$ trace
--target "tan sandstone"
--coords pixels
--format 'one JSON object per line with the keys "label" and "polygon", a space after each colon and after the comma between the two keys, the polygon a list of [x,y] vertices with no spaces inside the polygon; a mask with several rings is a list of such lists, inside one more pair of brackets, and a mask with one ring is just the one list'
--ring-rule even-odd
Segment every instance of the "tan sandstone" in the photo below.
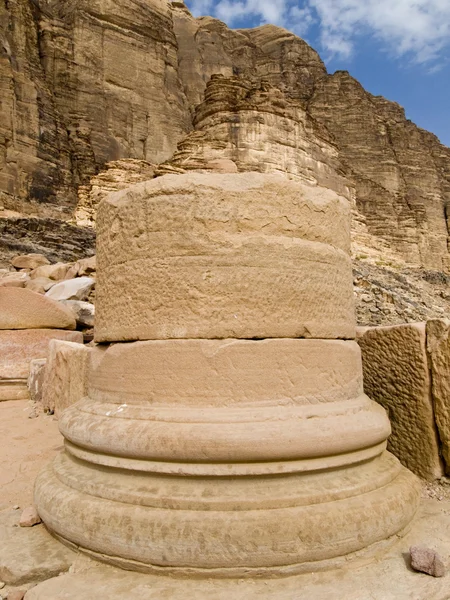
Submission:
{"label": "tan sandstone", "polygon": [[446,466],[447,471],[450,472],[450,320],[436,320],[427,321],[427,348],[430,358],[433,402],[436,422],[442,447],[442,453]]}
{"label": "tan sandstone", "polygon": [[84,337],[80,332],[51,329],[32,329],[28,330],[6,330],[0,331],[0,400],[28,398],[27,380],[32,360],[45,358],[50,340],[57,339],[82,343]]}
{"label": "tan sandstone", "polygon": [[90,350],[82,344],[69,341],[53,340],[48,345],[47,360],[43,384],[42,401],[44,410],[52,412],[57,416],[66,408],[84,397],[86,389],[87,362]]}
{"label": "tan sandstone", "polygon": [[426,331],[425,323],[390,327],[360,328],[358,338],[358,342],[362,350],[364,374],[364,389],[369,396],[378,402],[387,410],[392,426],[392,434],[388,441],[388,448],[405,466],[424,479],[433,480],[443,475],[443,468],[439,454],[439,443],[432,398],[430,373],[427,354]]}
{"label": "tan sandstone", "polygon": [[69,309],[55,301],[27,289],[13,288],[2,288],[0,291],[0,330],[29,329],[75,329],[76,323],[72,313]]}
{"label": "tan sandstone", "polygon": [[349,227],[350,209],[346,199],[329,190],[289,181],[281,176],[246,173],[225,175],[192,173],[178,176],[167,175],[111,195],[100,205],[97,260],[99,269],[96,296],[96,342],[164,338],[251,338],[284,337],[350,338],[354,336],[354,311],[352,290],[348,283],[351,276]]}
{"label": "tan sandstone", "polygon": [[363,394],[361,356],[355,341],[349,245],[349,202],[334,192],[259,173],[207,174],[167,175],[104,198],[98,213],[97,340],[120,342],[95,346],[89,354],[84,398],[62,411],[59,422],[66,448],[36,479],[35,502],[46,527],[63,541],[94,557],[123,568],[161,575],[170,574],[179,593],[185,588],[181,576],[232,580],[233,588],[240,578],[277,577],[329,567],[387,546],[404,533],[418,508],[420,482],[385,448],[391,425],[383,408]]}
{"label": "tan sandstone", "polygon": [[35,253],[30,254],[17,256],[11,260],[11,264],[18,269],[34,269],[40,266],[46,265],[50,264],[48,260],[44,255]]}

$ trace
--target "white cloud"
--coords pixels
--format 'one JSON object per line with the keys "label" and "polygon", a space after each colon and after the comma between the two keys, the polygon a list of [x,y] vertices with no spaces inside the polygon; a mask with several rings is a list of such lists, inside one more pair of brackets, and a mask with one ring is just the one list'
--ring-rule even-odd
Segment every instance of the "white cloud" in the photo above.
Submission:
{"label": "white cloud", "polygon": [[347,57],[351,55],[359,37],[373,35],[388,50],[396,57],[409,56],[416,62],[429,64],[438,62],[450,45],[450,0],[190,0],[186,1],[195,14],[211,14],[225,21],[231,26],[241,26],[247,20],[260,24],[269,22],[283,26],[302,36],[306,35],[313,25],[318,25],[320,48],[332,55]]}

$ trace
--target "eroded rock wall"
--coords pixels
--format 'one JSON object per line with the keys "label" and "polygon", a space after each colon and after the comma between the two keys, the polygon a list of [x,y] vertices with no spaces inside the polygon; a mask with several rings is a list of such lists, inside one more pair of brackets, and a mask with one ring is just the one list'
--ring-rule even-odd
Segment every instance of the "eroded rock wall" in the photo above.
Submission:
{"label": "eroded rock wall", "polygon": [[131,3],[126,0],[68,0],[64,2],[53,0],[3,0],[0,4],[0,97],[2,117],[0,124],[0,201],[6,208],[26,212],[42,213],[42,207],[29,205],[46,203],[70,215],[76,205],[76,187],[87,182],[106,162],[126,157],[161,162],[172,155],[178,141],[191,127],[189,112],[178,74],[177,45],[173,30],[170,4],[165,0],[137,0]]}

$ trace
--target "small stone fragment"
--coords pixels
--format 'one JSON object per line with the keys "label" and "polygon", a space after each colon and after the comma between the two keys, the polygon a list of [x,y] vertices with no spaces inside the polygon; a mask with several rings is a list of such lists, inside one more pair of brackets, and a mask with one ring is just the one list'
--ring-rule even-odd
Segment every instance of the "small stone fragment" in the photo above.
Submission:
{"label": "small stone fragment", "polygon": [[34,506],[30,506],[24,510],[21,516],[19,523],[20,527],[31,527],[42,522],[37,511]]}
{"label": "small stone fragment", "polygon": [[412,546],[410,549],[411,563],[411,567],[416,571],[425,573],[434,577],[445,577],[445,567],[439,555],[433,550],[429,548],[421,546]]}
{"label": "small stone fragment", "polygon": [[19,510],[20,508],[20,506],[18,505],[14,505],[13,508],[15,510]]}
{"label": "small stone fragment", "polygon": [[3,589],[5,587],[6,583],[2,581],[0,581],[0,589]]}

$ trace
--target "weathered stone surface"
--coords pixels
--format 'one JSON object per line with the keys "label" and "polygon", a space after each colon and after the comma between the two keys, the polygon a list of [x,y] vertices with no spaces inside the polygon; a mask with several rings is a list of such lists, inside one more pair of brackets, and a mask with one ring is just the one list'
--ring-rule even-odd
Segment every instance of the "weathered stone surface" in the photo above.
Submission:
{"label": "weathered stone surface", "polygon": [[365,216],[369,230],[385,240],[411,264],[422,265],[426,268],[444,271],[449,269],[447,242],[448,236],[445,207],[450,199],[450,149],[440,144],[435,136],[419,128],[406,118],[402,107],[381,97],[375,97],[365,91],[359,83],[346,72],[339,71],[318,81],[307,107],[311,116],[323,124],[334,137],[340,149],[340,156],[351,179],[356,187],[356,202],[358,210]]}
{"label": "weathered stone surface", "polygon": [[10,273],[0,278],[0,287],[6,287],[23,288],[27,284],[30,279],[29,275],[26,273]]}
{"label": "weathered stone surface", "polygon": [[0,512],[0,538],[2,542],[0,546],[0,579],[10,585],[19,585],[46,580],[68,570],[76,557],[76,553],[67,548],[55,540],[42,526],[28,528],[12,527],[18,524],[20,513],[13,510],[5,510]]}
{"label": "weathered stone surface", "polygon": [[46,357],[50,340],[57,339],[82,343],[83,337],[81,332],[51,329],[36,329],[32,330],[0,330],[0,400],[8,400],[28,398],[27,380],[29,375],[30,362],[35,359],[41,359]]}
{"label": "weathered stone surface", "polygon": [[361,328],[358,333],[358,342],[362,350],[365,392],[387,410],[392,426],[392,434],[388,441],[388,448],[409,469],[424,479],[431,480],[437,479],[444,473],[439,454],[438,435],[435,425],[430,376],[426,347],[426,331],[425,324],[412,324],[394,327]]}
{"label": "weathered stone surface", "polygon": [[25,329],[75,329],[76,324],[72,313],[69,309],[49,298],[26,289],[14,288],[5,288],[0,290],[0,330]]}
{"label": "weathered stone surface", "polygon": [[448,600],[448,579],[421,576],[406,568],[404,556],[408,553],[409,547],[419,541],[431,545],[438,544],[444,555],[450,555],[450,544],[448,535],[450,503],[425,500],[417,517],[405,537],[398,540],[392,548],[379,551],[376,560],[358,563],[358,559],[349,565],[347,558],[337,568],[276,578],[216,578],[206,575],[201,578],[186,577],[176,578],[159,573],[153,575],[132,572],[94,563],[79,569],[73,569],[68,573],[37,585],[27,593],[27,600],[86,600],[90,595],[96,598],[106,597],[110,600],[122,600],[127,597],[136,600],[147,600],[152,597],[182,600],[187,596],[200,600],[222,600],[232,598],[236,600],[303,600],[315,598],[322,600],[334,600],[341,598],[352,600]]}
{"label": "weathered stone surface", "polygon": [[[408,262],[431,269],[448,270],[446,207],[450,197],[450,149],[440,144],[435,136],[421,129],[406,119],[404,111],[398,104],[370,94],[348,73],[339,71],[329,76],[318,54],[302,40],[281,28],[267,25],[250,30],[231,30],[222,23],[209,17],[194,19],[184,7],[177,4],[174,11],[174,26],[178,41],[180,73],[192,112],[202,102],[205,88],[212,75],[237,76],[248,82],[265,80],[293,100],[302,104],[312,118],[331,133],[339,149],[339,157],[351,181],[356,187],[356,204],[359,212],[365,217],[369,230],[398,250]],[[247,137],[250,146],[254,135],[258,141],[261,130],[256,122]],[[233,133],[239,132],[241,125],[238,119]],[[287,139],[285,132],[281,131],[278,137]],[[217,143],[224,143],[220,136]]]}
{"label": "weathered stone surface", "polygon": [[254,84],[240,77],[225,78],[214,74],[206,87],[204,102],[197,106],[194,117],[195,130],[179,143],[177,151],[167,164],[156,168],[156,173],[164,172],[167,167],[183,170],[213,170],[225,159],[234,163],[239,171],[251,171],[285,173],[289,178],[329,188],[346,197],[351,198],[350,183],[345,180],[338,156],[338,150],[326,129],[311,119],[302,104],[289,99],[278,88],[271,86],[265,81]]}
{"label": "weathered stone surface", "polygon": [[61,281],[47,291],[45,295],[48,298],[59,301],[68,300],[78,300],[82,301],[87,299],[91,290],[95,284],[95,280],[90,277],[81,277],[77,278]]}
{"label": "weathered stone surface", "polygon": [[326,68],[316,51],[304,41],[285,29],[271,25],[266,25],[252,29],[230,30],[224,23],[210,17],[194,19],[185,8],[175,6],[173,14],[174,28],[178,43],[179,72],[191,109],[201,103],[206,85],[212,75],[221,74],[227,77],[238,75],[250,81],[259,78],[265,78],[270,85],[287,90],[293,98],[299,101],[306,101],[313,91],[315,81],[326,75]]}
{"label": "weathered stone surface", "polygon": [[[66,440],[66,452],[38,477],[36,500],[42,519],[51,530],[93,552],[115,557],[114,564],[151,571],[157,565],[174,568],[181,574],[215,568],[228,575],[267,569],[279,574],[284,568],[301,569],[302,563],[323,560],[351,552],[385,538],[406,526],[415,511],[419,490],[413,476],[401,467],[396,459],[382,450],[390,428],[384,410],[362,395],[359,356],[355,343],[333,340],[257,340],[174,340],[140,342],[93,349],[88,374],[88,397],[63,411],[58,424]],[[126,539],[116,526],[113,538],[110,526],[99,527],[98,514],[102,523],[127,522]],[[348,522],[354,523],[359,535],[348,534]],[[344,495],[341,490],[342,477],[349,483]],[[178,531],[185,531],[181,545]],[[100,496],[91,492],[101,488]]]}
{"label": "weathered stone surface", "polygon": [[49,345],[47,356],[47,363],[45,372],[42,403],[45,410],[54,411],[57,417],[66,408],[84,397],[87,383],[86,378],[88,363],[89,349],[80,343],[76,343],[54,340]]}
{"label": "weathered stone surface", "polygon": [[105,341],[169,338],[228,338],[304,337],[349,338],[354,337],[354,312],[349,253],[349,206],[347,201],[330,190],[289,181],[280,176],[253,173],[225,175],[192,173],[184,175],[167,175],[111,195],[100,206],[97,251],[99,271],[96,292],[96,341]]}
{"label": "weathered stone surface", "polygon": [[76,221],[80,225],[92,225],[95,223],[97,210],[100,201],[110,193],[126,188],[134,184],[154,178],[155,165],[142,160],[132,159],[124,159],[110,162],[105,165],[105,170],[93,176],[87,184],[79,187],[78,194],[78,202],[75,214]]}
{"label": "weathered stone surface", "polygon": [[31,401],[36,402],[42,402],[43,388],[44,379],[45,373],[46,359],[35,359],[30,362],[29,374],[27,384]]}
{"label": "weathered stone surface", "polygon": [[31,253],[31,254],[17,256],[11,260],[11,264],[18,269],[34,269],[40,266],[46,265],[50,264],[48,260],[44,255],[40,254]]}
{"label": "weathered stone surface", "polygon": [[432,320],[427,323],[427,348],[430,359],[433,402],[436,422],[442,447],[442,454],[446,465],[446,469],[450,474],[450,321],[442,319],[443,320]]}
{"label": "weathered stone surface", "polygon": [[410,548],[411,566],[414,570],[428,574],[434,577],[445,577],[445,567],[440,557],[437,552],[429,548],[421,546],[413,546]]}
{"label": "weathered stone surface", "polygon": [[74,203],[77,183],[84,182],[106,162],[129,156],[150,161],[163,161],[171,155],[180,136],[191,128],[185,96],[178,78],[177,45],[173,31],[170,6],[167,0],[105,1],[58,2],[15,0],[1,5],[2,37],[5,41],[2,50],[0,67],[4,83],[0,92],[5,115],[0,132],[1,200],[5,207],[14,209],[31,200],[35,202],[57,205],[68,212]]}
{"label": "weathered stone surface", "polygon": [[95,232],[89,228],[72,225],[61,220],[45,218],[0,218],[0,262],[6,266],[12,258],[20,252],[24,253],[31,252],[45,254],[51,262],[68,262],[91,256],[95,253]]}

